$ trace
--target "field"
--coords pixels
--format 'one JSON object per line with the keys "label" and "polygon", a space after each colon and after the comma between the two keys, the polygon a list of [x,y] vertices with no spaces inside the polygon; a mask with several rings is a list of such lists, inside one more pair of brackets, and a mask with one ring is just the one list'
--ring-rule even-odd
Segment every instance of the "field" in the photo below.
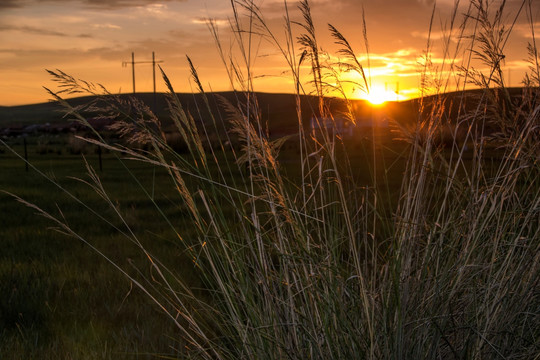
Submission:
{"label": "field", "polygon": [[[2,193],[0,201],[1,213],[0,234],[2,253],[0,260],[0,282],[4,296],[0,307],[1,335],[0,351],[5,359],[34,358],[48,359],[69,358],[143,358],[161,355],[175,357],[178,340],[174,338],[175,328],[150,300],[105,259],[81,241],[55,231],[51,223],[6,193]],[[174,270],[175,274],[195,288],[201,285],[201,279],[190,258],[167,223],[144,193],[152,194],[152,198],[162,212],[182,225],[183,235],[189,236],[189,223],[181,221],[183,210],[177,204],[177,195],[167,173],[157,167],[134,161],[122,160],[108,151],[103,154],[101,171],[96,147],[88,147],[85,154],[72,154],[69,150],[68,137],[64,135],[47,142],[46,151],[38,137],[29,137],[27,152],[31,166],[27,169],[24,161],[6,149],[0,155],[0,187],[6,192],[12,193],[53,213],[61,209],[69,224],[96,248],[117,264],[136,276],[136,269],[146,270],[144,254],[109,224],[98,220],[94,212],[108,219],[115,217],[109,206],[86,184],[79,180],[88,180],[86,162],[98,171],[104,186],[143,244],[154,256]],[[358,142],[350,146],[358,154],[351,158],[357,178],[368,182],[372,155],[368,143]],[[395,188],[399,183],[404,164],[403,156],[406,146],[398,142],[385,150],[385,161],[393,164],[392,183],[384,186]],[[281,155],[285,171],[298,178],[298,153],[293,149],[287,149]],[[9,144],[23,157],[24,151],[23,141],[20,137]],[[68,191],[84,204],[77,204],[64,190]],[[382,154],[377,160],[382,163]]]}
{"label": "field", "polygon": [[[51,223],[36,215],[34,211],[17,203],[11,196],[2,192],[0,204],[2,214],[0,236],[3,251],[0,260],[2,296],[0,310],[1,335],[0,350],[3,359],[38,358],[48,359],[69,358],[118,358],[146,354],[172,354],[175,341],[167,337],[173,327],[126,278],[94,251],[80,241],[51,230]],[[69,222],[89,239],[93,245],[121,266],[133,271],[143,260],[139,251],[108,224],[99,221],[85,208],[76,204],[55,185],[41,176],[33,168],[26,172],[24,162],[4,152],[1,157],[0,183],[3,190],[11,192],[54,212],[56,207],[61,208]],[[191,261],[176,245],[166,225],[137,190],[139,186],[109,153],[104,158],[103,184],[118,201],[118,205],[132,225],[151,218],[148,226],[138,230],[142,242],[149,245],[164,262],[172,263],[183,278],[198,283]],[[110,210],[88,186],[69,177],[85,178],[86,171],[81,155],[36,154],[33,144],[29,150],[33,166],[55,179],[85,204],[106,218],[112,217]],[[171,184],[163,173],[144,165],[129,163],[131,171],[149,192],[154,191],[154,199],[165,212],[181,213],[172,202]],[[97,155],[91,154],[86,158],[89,163],[98,166]]]}
{"label": "field", "polygon": [[[29,137],[27,153],[31,166],[27,169],[23,160],[24,148],[22,139],[12,139],[10,145],[20,158],[6,149],[0,155],[2,167],[0,183],[3,190],[16,195],[54,214],[61,210],[66,222],[101,254],[79,240],[55,231],[50,221],[36,214],[34,209],[23,206],[7,193],[1,193],[2,220],[0,234],[3,249],[0,261],[2,294],[9,294],[2,298],[0,317],[3,329],[0,351],[7,358],[152,358],[156,356],[178,357],[182,352],[177,349],[182,343],[175,327],[151,300],[104,257],[113,262],[135,278],[146,280],[153,277],[145,255],[138,246],[121,234],[122,228],[110,206],[84,181],[90,181],[85,162],[96,170],[104,187],[127,222],[125,230],[133,231],[144,247],[176,276],[193,289],[202,288],[205,281],[194,264],[192,257],[171,227],[180,228],[184,238],[194,235],[186,208],[181,206],[169,174],[160,167],[126,159],[108,151],[101,153],[101,168],[96,146],[85,146],[83,154],[73,154],[68,136],[64,135],[48,141],[45,149],[38,137]],[[378,144],[374,151],[372,137],[346,144],[346,148],[355,183],[369,188],[372,177],[379,178],[380,201],[388,201],[378,209],[394,209],[399,201],[399,189],[406,166],[408,144],[388,138],[377,138]],[[283,175],[292,180],[300,178],[298,152],[294,147],[284,146],[280,155]],[[380,239],[391,237],[392,212],[379,214],[377,229],[381,232]],[[485,155],[494,172],[502,158],[501,152],[492,149]],[[473,154],[469,152],[463,155],[465,168],[473,166]],[[223,204],[222,211],[231,215],[235,210]],[[235,173],[236,181],[241,181],[241,174]],[[111,222],[100,220],[96,213]],[[164,286],[154,279],[156,287]]]}

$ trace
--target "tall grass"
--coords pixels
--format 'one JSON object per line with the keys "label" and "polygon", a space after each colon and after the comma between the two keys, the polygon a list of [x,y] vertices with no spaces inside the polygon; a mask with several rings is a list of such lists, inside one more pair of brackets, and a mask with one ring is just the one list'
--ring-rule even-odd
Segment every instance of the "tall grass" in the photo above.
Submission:
{"label": "tall grass", "polygon": [[[216,359],[311,358],[315,359],[396,358],[538,358],[540,351],[540,278],[539,91],[539,66],[532,20],[534,3],[525,0],[520,11],[530,16],[532,39],[529,49],[531,71],[522,95],[515,97],[506,86],[500,63],[511,27],[502,21],[507,17],[504,3],[494,11],[485,1],[473,0],[462,19],[455,10],[445,41],[445,62],[436,70],[426,56],[423,78],[426,94],[421,100],[413,125],[395,123],[400,139],[410,142],[399,198],[389,202],[385,179],[373,168],[371,185],[359,184],[348,164],[347,147],[337,132],[324,126],[318,135],[305,126],[301,95],[314,94],[319,100],[309,115],[333,118],[327,95],[340,90],[341,75],[321,50],[308,1],[300,1],[301,22],[292,21],[289,14],[295,10],[284,3],[284,39],[277,36],[268,26],[259,8],[250,0],[232,1],[231,28],[239,57],[225,53],[215,23],[208,22],[237,97],[231,102],[224,98],[219,100],[228,117],[224,119],[212,111],[213,96],[207,94],[190,59],[192,78],[208,107],[194,114],[187,112],[164,72],[170,115],[189,152],[179,154],[169,145],[160,120],[146,106],[135,99],[129,104],[87,82],[82,82],[59,71],[50,72],[64,90],[50,93],[86,125],[84,111],[100,109],[118,117],[114,127],[128,142],[111,142],[97,132],[85,140],[116,152],[121,156],[166,168],[177,191],[178,206],[186,210],[190,219],[180,226],[172,214],[161,213],[176,235],[178,244],[190,254],[203,286],[194,290],[141,244],[136,234],[90,165],[88,184],[110,205],[119,221],[102,218],[146,253],[152,275],[134,275],[112,262],[177,325],[178,357]],[[293,140],[297,143],[299,176],[289,176],[280,164],[279,148],[287,139],[271,139],[255,94],[253,65],[259,36],[272,43],[282,55],[296,91],[298,131]],[[357,72],[362,80],[357,86],[369,91],[369,75],[345,36],[332,24],[329,31],[341,49],[341,68]],[[101,96],[98,103],[85,108],[73,108],[60,96],[80,91]],[[91,244],[61,219],[31,204],[64,232]],[[481,88],[474,100],[464,90],[471,82]],[[459,71],[458,88],[451,88],[450,76]],[[473,68],[474,58],[484,62],[481,71]],[[364,20],[363,30],[366,52],[368,33]],[[147,150],[132,147],[130,143],[145,144]],[[373,154],[380,150],[373,136]],[[460,92],[451,98],[445,94],[451,90]]]}

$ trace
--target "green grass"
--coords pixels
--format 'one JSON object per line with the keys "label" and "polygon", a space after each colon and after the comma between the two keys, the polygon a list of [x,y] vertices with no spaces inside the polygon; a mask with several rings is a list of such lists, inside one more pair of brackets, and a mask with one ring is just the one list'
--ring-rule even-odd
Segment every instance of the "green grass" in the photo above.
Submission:
{"label": "green grass", "polygon": [[[12,197],[2,192],[0,203],[1,218],[0,235],[2,250],[0,257],[0,275],[3,294],[0,307],[0,320],[2,331],[0,350],[3,358],[100,358],[131,357],[134,353],[145,359],[145,353],[170,354],[176,341],[165,336],[172,331],[169,323],[130,282],[101,257],[79,241],[49,229],[51,224],[27,207],[21,207]],[[40,176],[33,170],[26,172],[23,161],[4,153],[0,158],[1,167],[0,182],[2,189],[16,194],[53,212],[60,207],[71,225],[91,240],[94,245],[128,270],[145,262],[140,253],[131,244],[105,223],[97,223],[89,211],[76,204],[54,185]],[[150,244],[161,260],[171,262],[186,280],[198,283],[190,259],[185,256],[171,237],[164,223],[137,189],[138,185],[120,168],[117,160],[108,154],[104,159],[103,181],[105,186],[117,197],[120,207],[131,223],[136,224],[146,219],[153,219],[144,228],[136,230],[144,243]],[[91,208],[107,217],[112,213],[88,186],[67,177],[86,177],[82,156],[33,155],[33,165],[55,179]],[[164,174],[145,165],[129,163],[132,172],[150,192],[154,191],[156,201],[165,212],[176,215],[182,213],[171,201],[171,186]],[[86,159],[97,166],[97,157],[93,155]]]}
{"label": "green grass", "polygon": [[[0,270],[3,298],[0,310],[3,332],[0,348],[6,358],[90,358],[145,358],[147,354],[176,354],[171,348],[178,346],[178,339],[168,337],[175,330],[170,323],[146,297],[104,259],[79,241],[54,231],[49,221],[39,216],[30,208],[21,205],[7,193],[1,193],[0,210],[3,215],[0,225],[0,238],[3,251],[0,257]],[[4,191],[15,194],[53,213],[61,209],[70,226],[116,263],[129,270],[145,268],[145,260],[140,251],[109,225],[99,220],[84,206],[73,201],[59,186],[67,190],[88,207],[109,219],[114,217],[110,207],[99,198],[92,189],[74,178],[88,179],[84,158],[94,169],[99,167],[98,157],[94,150],[85,155],[71,155],[61,137],[56,145],[61,151],[38,152],[40,148],[35,138],[28,138],[28,152],[32,167],[27,171],[23,160],[6,151],[0,155],[0,186]],[[118,203],[131,228],[160,261],[172,267],[176,274],[195,288],[201,286],[202,281],[185,249],[141,189],[154,196],[154,200],[161,210],[181,228],[184,236],[189,238],[191,232],[185,210],[178,202],[178,197],[167,174],[157,167],[134,161],[124,161],[127,170],[112,153],[103,153],[103,170],[99,174],[105,188]],[[368,161],[372,156],[369,141],[351,144],[350,160],[356,170],[354,176],[366,184],[370,176]],[[285,165],[283,171],[292,179],[299,177],[297,152],[293,147],[279,155]],[[404,166],[402,145],[394,144],[386,153],[386,161],[394,164],[393,174],[401,174]],[[12,148],[22,154],[24,148],[21,141],[12,141]],[[394,189],[400,181],[398,177],[393,177],[395,183],[388,184]],[[55,181],[51,182],[38,173],[36,169]]]}

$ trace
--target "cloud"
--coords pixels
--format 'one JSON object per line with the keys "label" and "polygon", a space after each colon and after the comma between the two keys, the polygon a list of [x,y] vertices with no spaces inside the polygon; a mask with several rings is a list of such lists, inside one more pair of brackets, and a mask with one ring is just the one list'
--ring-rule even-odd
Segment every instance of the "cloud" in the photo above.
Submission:
{"label": "cloud", "polygon": [[196,17],[192,19],[192,23],[197,24],[203,24],[205,25],[209,23],[209,22],[213,22],[214,24],[219,26],[224,25],[226,25],[230,22],[226,19],[222,18],[212,18],[200,17]]}
{"label": "cloud", "polygon": [[[108,8],[112,9],[132,7],[145,6],[151,5],[153,6],[157,5],[158,7],[164,4],[156,4],[156,0],[84,0],[83,3],[91,7],[102,8]],[[187,0],[160,0],[162,1],[169,2],[174,1],[183,2]]]}
{"label": "cloud", "polygon": [[79,34],[75,35],[48,29],[29,26],[2,25],[0,25],[0,32],[5,31],[17,31],[33,35],[51,36],[60,37],[69,37],[88,38],[92,38],[93,36],[89,34]]}
{"label": "cloud", "polygon": [[24,6],[23,5],[20,0],[2,0],[0,3],[0,9],[21,8],[20,7]]}
{"label": "cloud", "polygon": [[[31,69],[41,69],[51,67],[55,68],[59,64],[66,64],[66,59],[69,62],[75,62],[83,60],[81,56],[82,52],[74,50],[45,49],[0,49],[0,54],[18,59],[16,62],[10,61],[0,62],[3,69],[7,69],[10,71],[20,71],[22,68],[25,71],[31,71]],[[36,63],[36,59],[40,59],[40,61]]]}
{"label": "cloud", "polygon": [[[152,5],[156,5],[156,0],[82,0],[82,4],[88,7],[100,9],[117,9]],[[62,3],[64,4],[69,2],[76,3],[80,3],[80,0],[26,0],[28,1],[20,0],[0,0],[0,9],[13,9],[18,8],[31,7],[39,3]],[[184,2],[188,0],[160,0],[160,2]]]}
{"label": "cloud", "polygon": [[147,12],[160,15],[168,9],[167,5],[163,4],[158,4],[152,3],[147,5],[146,4],[145,8]]}
{"label": "cloud", "polygon": [[62,37],[69,36],[65,33],[52,30],[45,29],[29,26],[2,25],[0,25],[0,31],[17,31],[29,34],[35,35],[56,36]]}
{"label": "cloud", "polygon": [[92,24],[92,27],[95,29],[107,29],[118,30],[122,29],[122,27],[114,24],[105,23],[107,24]]}
{"label": "cloud", "polygon": [[519,33],[523,38],[532,39],[533,39],[533,34],[537,33],[536,34],[540,33],[540,21],[535,21],[531,27],[530,23],[517,24],[514,28],[514,32]]}
{"label": "cloud", "polygon": [[427,30],[423,31],[418,31],[416,30],[411,32],[410,35],[416,38],[420,38],[425,40],[429,39],[433,41],[434,40],[442,40],[451,39],[455,41],[461,38],[465,38],[473,35],[472,30],[462,32],[462,30],[458,28],[455,28],[451,31],[446,29],[442,30],[432,30],[431,32]]}

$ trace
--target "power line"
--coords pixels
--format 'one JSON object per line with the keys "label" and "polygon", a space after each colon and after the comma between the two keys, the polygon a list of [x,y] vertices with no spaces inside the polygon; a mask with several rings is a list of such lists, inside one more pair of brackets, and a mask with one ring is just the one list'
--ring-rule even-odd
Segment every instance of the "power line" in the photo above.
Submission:
{"label": "power line", "polygon": [[155,52],[152,52],[152,60],[150,61],[135,61],[134,52],[132,52],[131,55],[131,61],[126,61],[122,62],[122,66],[125,67],[129,65],[131,65],[132,69],[132,77],[133,91],[134,95],[136,93],[135,70],[135,65],[138,64],[152,64],[153,70],[153,89],[154,95],[156,92],[156,81],[155,68],[157,63],[162,63],[165,61],[161,60],[156,61],[155,58]]}

